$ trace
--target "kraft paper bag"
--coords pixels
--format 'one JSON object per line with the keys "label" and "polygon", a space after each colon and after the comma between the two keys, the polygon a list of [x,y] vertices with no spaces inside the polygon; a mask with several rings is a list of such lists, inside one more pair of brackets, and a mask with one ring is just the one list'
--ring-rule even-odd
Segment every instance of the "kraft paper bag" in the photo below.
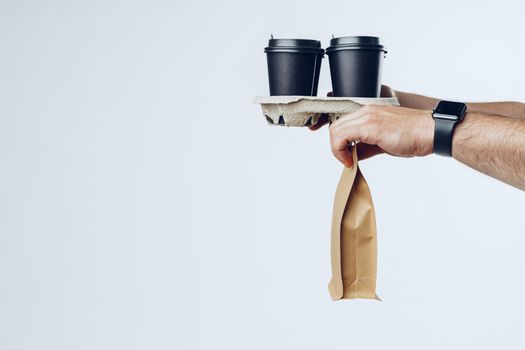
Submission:
{"label": "kraft paper bag", "polygon": [[332,277],[328,287],[333,300],[346,299],[375,299],[380,300],[376,294],[377,248],[375,213],[369,188],[359,168],[356,147],[352,146],[353,165],[350,169],[345,167],[338,184],[333,207],[331,237],[331,251]]}

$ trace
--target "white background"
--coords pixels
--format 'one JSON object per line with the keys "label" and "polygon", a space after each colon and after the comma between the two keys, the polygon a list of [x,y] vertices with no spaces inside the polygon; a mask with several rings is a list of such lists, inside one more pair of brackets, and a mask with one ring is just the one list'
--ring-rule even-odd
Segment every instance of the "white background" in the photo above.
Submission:
{"label": "white background", "polygon": [[[269,127],[252,97],[268,93],[265,48],[269,36],[315,38],[327,46],[331,35],[380,35],[389,52],[384,67],[383,82],[395,88],[455,100],[525,100],[523,1],[464,4],[458,1],[267,1],[263,2],[235,1],[1,1],[0,6],[0,349],[364,349],[523,348],[525,274],[524,193],[446,158],[400,159],[381,156],[361,163],[375,202],[379,242],[378,292],[384,301],[331,301],[327,288],[330,273],[329,234],[333,196],[342,167],[331,155],[327,129],[314,133],[304,129]],[[330,91],[328,61],[323,60],[319,95]]]}

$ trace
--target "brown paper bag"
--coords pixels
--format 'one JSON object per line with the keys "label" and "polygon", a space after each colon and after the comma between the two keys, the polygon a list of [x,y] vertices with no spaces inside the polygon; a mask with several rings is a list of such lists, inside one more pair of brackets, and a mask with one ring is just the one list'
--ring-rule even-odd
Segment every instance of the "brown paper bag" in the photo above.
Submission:
{"label": "brown paper bag", "polygon": [[353,164],[352,168],[345,168],[339,181],[335,197],[332,220],[331,241],[332,278],[329,284],[329,290],[333,300],[362,298],[363,299],[375,299],[380,300],[376,293],[377,249],[375,211],[369,188],[359,168],[355,144],[352,148]]}

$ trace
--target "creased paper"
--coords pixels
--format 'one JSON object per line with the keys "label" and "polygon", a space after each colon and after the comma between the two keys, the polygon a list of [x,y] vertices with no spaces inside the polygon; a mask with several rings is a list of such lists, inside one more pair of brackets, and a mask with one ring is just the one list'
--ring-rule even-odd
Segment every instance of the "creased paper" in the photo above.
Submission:
{"label": "creased paper", "polygon": [[356,146],[352,146],[353,165],[350,169],[345,167],[338,184],[333,207],[331,237],[331,251],[332,277],[329,284],[329,290],[333,300],[362,298],[363,299],[379,299],[376,294],[377,250],[376,224],[374,206],[368,185],[359,169]]}

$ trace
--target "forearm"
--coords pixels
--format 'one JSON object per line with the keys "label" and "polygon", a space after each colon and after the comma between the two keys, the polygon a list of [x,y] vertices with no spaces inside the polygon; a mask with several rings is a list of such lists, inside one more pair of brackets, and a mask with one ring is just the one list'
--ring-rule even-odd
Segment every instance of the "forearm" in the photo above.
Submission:
{"label": "forearm", "polygon": [[487,175],[500,180],[525,191],[525,120],[504,117],[469,111],[465,117],[464,121],[456,127],[453,139],[453,157],[462,163]]}
{"label": "forearm", "polygon": [[469,111],[483,113],[495,115],[520,119],[525,119],[525,103],[513,102],[507,101],[509,102],[487,102],[467,103],[467,107]]}
{"label": "forearm", "polygon": [[[467,103],[467,109],[472,112],[477,112],[520,119],[525,119],[525,104],[517,102],[473,102],[471,103]],[[395,94],[398,99],[401,106],[403,107],[427,110],[433,109],[439,101],[438,99],[416,94],[403,92],[399,91],[395,91]]]}

